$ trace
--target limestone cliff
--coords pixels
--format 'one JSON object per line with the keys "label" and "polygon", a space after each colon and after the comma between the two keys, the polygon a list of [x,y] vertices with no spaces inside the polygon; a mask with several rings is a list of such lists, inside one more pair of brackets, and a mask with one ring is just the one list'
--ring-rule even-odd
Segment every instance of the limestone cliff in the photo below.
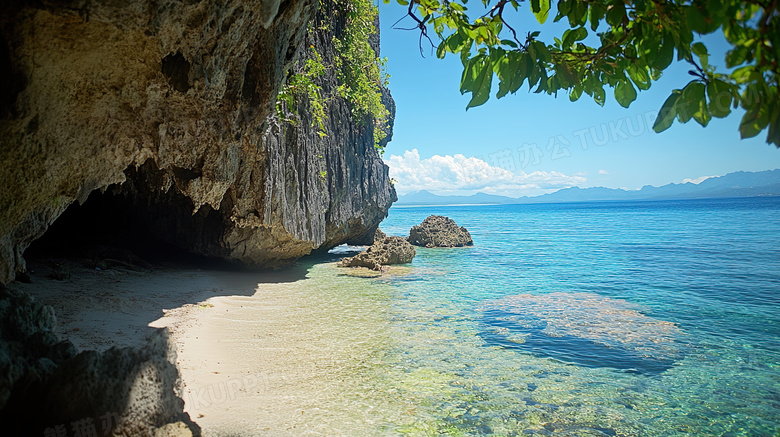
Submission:
{"label": "limestone cliff", "polygon": [[[9,433],[23,435],[62,425],[115,413],[105,435],[152,435],[165,423],[182,422],[196,434],[177,396],[177,373],[164,335],[153,340],[147,348],[79,353],[53,334],[53,312],[2,286],[25,271],[24,251],[56,222],[69,224],[62,232],[81,239],[106,224],[113,231],[134,238],[157,239],[191,252],[255,267],[277,267],[308,253],[346,242],[368,242],[396,196],[374,143],[372,120],[354,119],[349,103],[334,92],[338,84],[332,67],[317,80],[326,98],[325,137],[313,127],[307,99],[296,99],[297,124],[275,118],[276,96],[291,71],[307,56],[304,47],[314,46],[327,65],[334,56],[333,38],[342,30],[343,4],[334,1],[288,0],[117,1],[109,0],[10,0],[0,10],[0,314],[12,314],[0,320],[0,419]],[[320,7],[328,10],[332,25],[307,35],[307,28]],[[20,333],[15,320],[29,319],[30,330]],[[393,101],[384,89],[383,102],[393,113]]]}
{"label": "limestone cliff", "polygon": [[[348,103],[332,93],[327,102],[327,137],[321,138],[304,117],[295,127],[273,118],[275,97],[292,65],[302,58],[307,26],[318,8],[311,0],[223,1],[43,1],[34,6],[15,0],[0,15],[0,168],[0,283],[6,283],[25,270],[24,252],[73,202],[105,202],[107,212],[120,215],[148,236],[158,238],[195,253],[231,260],[248,266],[275,267],[306,254],[347,241],[367,241],[395,198],[385,167],[373,145],[371,125],[352,118]],[[332,38],[340,30],[336,22],[329,35],[313,34],[308,37],[325,59],[333,56]],[[337,85],[332,71],[321,78],[323,91],[330,92]],[[306,102],[301,100],[299,113],[306,114]],[[388,93],[384,102],[393,107]]]}

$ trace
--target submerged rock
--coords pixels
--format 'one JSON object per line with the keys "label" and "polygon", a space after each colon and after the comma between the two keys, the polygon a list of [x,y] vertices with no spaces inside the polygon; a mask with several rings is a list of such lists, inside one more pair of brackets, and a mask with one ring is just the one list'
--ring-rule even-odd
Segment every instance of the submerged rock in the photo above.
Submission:
{"label": "submerged rock", "polygon": [[343,259],[338,265],[345,267],[365,267],[373,270],[382,271],[385,266],[396,264],[403,264],[410,263],[416,254],[414,247],[405,239],[401,237],[390,236],[392,237],[385,237],[382,241],[377,241],[365,251],[353,257]]}
{"label": "submerged rock", "polygon": [[441,247],[454,247],[473,246],[473,241],[471,236],[467,229],[463,227],[459,227],[452,219],[443,216],[431,215],[420,224],[412,228],[408,239],[411,244],[428,248]]}
{"label": "submerged rock", "polygon": [[488,343],[527,351],[536,355],[588,367],[608,367],[634,373],[657,374],[669,369],[684,356],[679,340],[684,334],[676,324],[648,316],[640,312],[637,307],[622,299],[613,299],[592,293],[572,293],[555,292],[541,295],[524,294],[506,297],[487,303],[481,307],[483,328],[481,335]]}

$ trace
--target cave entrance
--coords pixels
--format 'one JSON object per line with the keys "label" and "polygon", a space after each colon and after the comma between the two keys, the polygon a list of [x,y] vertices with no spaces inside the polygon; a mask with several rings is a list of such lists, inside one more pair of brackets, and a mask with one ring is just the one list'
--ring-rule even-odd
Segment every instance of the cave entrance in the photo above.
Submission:
{"label": "cave entrance", "polygon": [[62,259],[78,260],[90,267],[103,269],[118,266],[142,268],[168,264],[207,266],[224,266],[224,262],[193,253],[184,247],[198,247],[198,242],[210,237],[209,229],[219,229],[220,223],[210,207],[203,207],[196,215],[192,215],[193,203],[173,186],[166,191],[159,189],[160,178],[164,175],[150,162],[136,169],[132,167],[125,171],[127,182],[108,187],[105,191],[94,190],[83,204],[74,203],[53,223],[42,237],[34,241],[25,252],[25,258],[34,264],[45,260]]}

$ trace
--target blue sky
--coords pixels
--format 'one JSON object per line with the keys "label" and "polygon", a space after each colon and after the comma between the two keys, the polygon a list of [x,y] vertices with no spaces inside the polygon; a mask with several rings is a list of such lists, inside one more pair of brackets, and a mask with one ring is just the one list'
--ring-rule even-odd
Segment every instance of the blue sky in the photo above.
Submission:
{"label": "blue sky", "polygon": [[[405,14],[405,8],[393,3],[386,5],[380,2],[381,52],[389,59],[390,89],[397,106],[393,139],[384,154],[399,194],[425,189],[441,194],[470,194],[478,191],[513,196],[541,194],[569,186],[638,189],[645,185],[659,185],[722,175],[736,171],[762,171],[780,167],[780,150],[765,143],[765,132],[750,140],[740,140],[738,126],[742,112],[738,111],[724,119],[713,119],[705,129],[692,121],[686,124],[675,123],[669,130],[657,135],[651,129],[654,116],[674,88],[681,88],[691,80],[688,64],[676,63],[627,109],[620,107],[609,92],[606,105],[602,108],[586,95],[572,104],[565,93],[556,97],[529,93],[526,87],[500,100],[493,97],[483,106],[464,110],[471,96],[459,93],[461,66],[458,57],[450,56],[441,61],[423,44],[425,59],[419,55],[418,32],[390,29],[391,25]],[[725,44],[716,37],[705,39],[711,54],[710,63],[722,66]],[[544,25],[541,40],[551,40],[555,27]],[[518,24],[533,20],[531,14],[518,16]],[[411,27],[407,19],[398,27]],[[538,23],[531,22],[529,29],[538,28]]]}

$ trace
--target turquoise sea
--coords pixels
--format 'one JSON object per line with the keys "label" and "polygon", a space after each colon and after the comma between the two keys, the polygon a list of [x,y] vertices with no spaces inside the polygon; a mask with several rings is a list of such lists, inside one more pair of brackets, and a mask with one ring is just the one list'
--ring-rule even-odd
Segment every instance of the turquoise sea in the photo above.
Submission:
{"label": "turquoise sea", "polygon": [[[315,328],[324,344],[347,355],[333,381],[318,380],[321,387],[341,387],[339,405],[311,420],[329,422],[325,434],[442,435],[659,436],[775,436],[780,429],[780,198],[553,204],[392,208],[381,228],[390,235],[408,235],[408,229],[432,214],[446,215],[471,231],[475,247],[446,249],[418,249],[413,263],[380,277],[358,277],[328,261],[310,266],[307,293],[333,320]],[[329,324],[342,327],[341,334],[321,334],[336,331]],[[335,336],[350,338],[339,343]]]}

